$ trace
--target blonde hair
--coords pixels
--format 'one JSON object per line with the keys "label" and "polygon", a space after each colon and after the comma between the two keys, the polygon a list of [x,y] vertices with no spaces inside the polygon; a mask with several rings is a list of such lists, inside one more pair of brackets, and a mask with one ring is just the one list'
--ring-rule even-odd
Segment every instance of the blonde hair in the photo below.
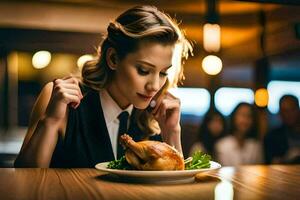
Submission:
{"label": "blonde hair", "polygon": [[[98,55],[96,59],[88,62],[83,66],[82,73],[82,83],[87,86],[95,90],[99,91],[107,86],[107,84],[112,80],[113,72],[108,66],[106,62],[106,53],[108,48],[112,47],[115,49],[119,59],[123,59],[129,53],[137,51],[141,42],[146,41],[155,42],[165,44],[176,44],[180,43],[182,46],[181,58],[187,59],[189,54],[192,53],[192,48],[190,43],[186,39],[183,32],[179,28],[176,22],[171,19],[168,15],[160,11],[155,6],[138,6],[130,9],[121,14],[116,20],[109,23],[107,30],[107,34],[98,49],[97,54]],[[142,130],[146,137],[155,133],[159,133],[160,131],[158,124],[152,115],[146,110],[137,110],[136,117],[137,124],[141,130]],[[183,60],[181,59],[179,66],[180,68],[174,81],[176,81],[170,85],[181,83],[184,78],[183,71]]]}

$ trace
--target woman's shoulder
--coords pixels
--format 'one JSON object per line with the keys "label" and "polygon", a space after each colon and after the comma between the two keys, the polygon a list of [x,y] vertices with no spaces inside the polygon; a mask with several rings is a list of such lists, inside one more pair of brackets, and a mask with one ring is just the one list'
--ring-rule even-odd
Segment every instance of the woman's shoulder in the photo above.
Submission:
{"label": "woman's shoulder", "polygon": [[220,140],[216,142],[222,144],[225,143],[231,143],[235,141],[234,137],[232,135],[229,135],[225,136],[219,139]]}
{"label": "woman's shoulder", "polygon": [[254,148],[255,147],[259,147],[263,144],[257,139],[251,138],[247,138],[249,139],[246,139],[246,144],[253,147]]}
{"label": "woman's shoulder", "polygon": [[233,145],[237,142],[236,141],[232,135],[228,135],[226,136],[225,136],[218,141],[216,142],[216,146],[217,150],[219,148],[226,148],[230,146],[230,147],[235,146]]}

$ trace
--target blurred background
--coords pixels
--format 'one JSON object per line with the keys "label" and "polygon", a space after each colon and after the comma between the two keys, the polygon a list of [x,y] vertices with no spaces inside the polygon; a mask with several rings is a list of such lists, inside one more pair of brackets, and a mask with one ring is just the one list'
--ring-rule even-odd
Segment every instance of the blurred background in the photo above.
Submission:
{"label": "blurred background", "polygon": [[11,166],[14,159],[20,148],[25,135],[31,110],[37,96],[44,84],[56,78],[79,73],[82,65],[86,60],[90,59],[101,40],[109,21],[116,17],[123,11],[135,5],[151,4],[156,6],[181,22],[180,27],[185,30],[187,37],[194,45],[194,55],[185,63],[185,73],[186,79],[183,86],[173,91],[182,101],[182,136],[184,155],[188,155],[193,144],[197,141],[199,128],[202,123],[204,114],[211,108],[215,108],[225,117],[227,121],[233,109],[241,102],[247,102],[257,107],[259,140],[263,138],[268,131],[280,123],[280,119],[278,115],[280,97],[286,94],[292,94],[300,100],[300,2],[296,0],[247,0],[243,1],[221,0],[162,0],[158,1],[144,0],[31,0],[24,1],[11,0],[0,0],[0,166]]}

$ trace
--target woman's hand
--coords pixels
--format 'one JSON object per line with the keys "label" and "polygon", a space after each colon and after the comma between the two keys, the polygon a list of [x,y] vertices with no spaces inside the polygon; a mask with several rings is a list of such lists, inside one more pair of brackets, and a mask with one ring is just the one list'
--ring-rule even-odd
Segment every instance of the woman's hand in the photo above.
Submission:
{"label": "woman's hand", "polygon": [[174,146],[179,150],[181,151],[180,134],[181,130],[180,123],[180,100],[168,92],[166,92],[157,99],[155,107],[152,113],[158,122],[161,129],[161,135],[163,140],[170,144]]}
{"label": "woman's hand", "polygon": [[53,82],[53,88],[50,100],[46,110],[45,117],[57,121],[61,121],[64,117],[66,113],[67,107],[69,105],[73,107],[75,109],[78,107],[83,96],[79,87],[79,83],[77,79],[73,77],[65,77],[67,78],[59,79],[55,79]]}

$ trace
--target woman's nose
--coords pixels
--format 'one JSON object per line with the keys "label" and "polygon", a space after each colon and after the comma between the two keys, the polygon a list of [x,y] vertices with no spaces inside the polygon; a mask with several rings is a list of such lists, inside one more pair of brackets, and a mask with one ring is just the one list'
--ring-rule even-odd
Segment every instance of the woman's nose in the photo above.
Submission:
{"label": "woman's nose", "polygon": [[159,78],[155,77],[156,78],[152,78],[151,81],[150,79],[146,85],[146,89],[149,91],[158,91],[160,87],[160,82]]}

